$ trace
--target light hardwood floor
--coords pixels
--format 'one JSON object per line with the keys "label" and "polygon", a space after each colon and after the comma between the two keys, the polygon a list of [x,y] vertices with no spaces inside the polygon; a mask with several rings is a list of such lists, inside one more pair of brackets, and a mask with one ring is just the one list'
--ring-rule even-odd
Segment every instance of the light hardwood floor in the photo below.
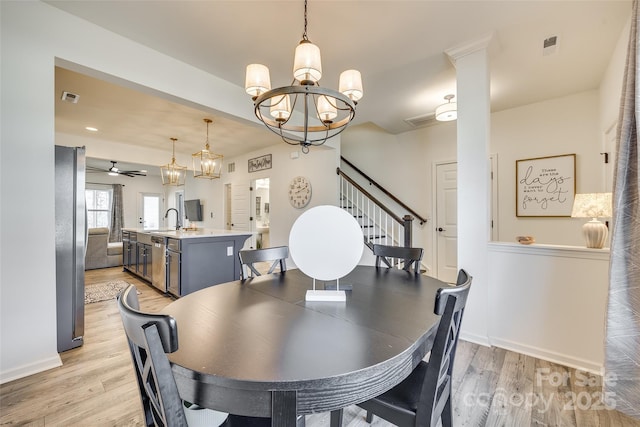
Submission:
{"label": "light hardwood floor", "polygon": [[[62,353],[63,366],[5,384],[0,386],[0,425],[49,426],[143,426],[140,401],[129,352],[115,301],[111,300],[86,305],[85,343],[82,347]],[[604,409],[599,386],[601,378],[527,356],[497,348],[488,348],[460,341],[456,358],[453,387],[454,393],[454,420],[456,426],[605,426],[640,427],[640,421],[632,419],[614,410]],[[112,280],[123,279],[136,285],[141,292],[140,301],[142,308],[148,311],[159,311],[171,301],[142,281],[117,268],[86,271],[86,285]],[[369,425],[364,420],[365,412],[354,406],[345,410],[343,426],[362,427]],[[307,427],[329,426],[329,414],[307,415]],[[382,427],[391,425],[379,418],[374,418],[373,427]]]}

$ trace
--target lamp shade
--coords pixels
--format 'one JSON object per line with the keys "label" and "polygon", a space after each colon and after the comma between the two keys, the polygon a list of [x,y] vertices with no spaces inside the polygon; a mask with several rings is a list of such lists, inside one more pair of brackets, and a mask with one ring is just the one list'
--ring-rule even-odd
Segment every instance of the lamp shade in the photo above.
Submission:
{"label": "lamp shade", "polygon": [[606,218],[612,216],[612,193],[588,193],[586,194],[576,194],[571,216],[578,218],[592,218],[592,220],[584,224],[582,229],[587,248],[602,249],[605,243],[608,235],[608,227],[596,218]]}
{"label": "lamp shade", "polygon": [[291,114],[291,104],[289,95],[283,95],[272,98],[272,103],[270,109],[270,113],[273,118],[277,121],[281,121],[283,122],[288,120]]}
{"label": "lamp shade", "polygon": [[329,123],[337,117],[337,109],[335,105],[335,99],[331,99],[326,96],[319,96],[317,102],[317,106],[318,116],[321,121],[325,123]]}
{"label": "lamp shade", "polygon": [[435,111],[435,116],[436,120],[441,121],[451,121],[457,119],[457,102],[448,102],[437,107]]}
{"label": "lamp shade", "polygon": [[362,98],[363,94],[363,88],[361,74],[358,70],[347,70],[341,73],[339,81],[339,91],[351,99],[356,102]]}
{"label": "lamp shade", "polygon": [[296,48],[295,51],[293,73],[294,78],[304,84],[313,84],[319,81],[322,75],[320,48],[307,40],[302,40]]}
{"label": "lamp shade", "polygon": [[608,218],[612,216],[612,193],[585,193],[581,194],[576,194],[574,201],[571,217],[579,218]]}
{"label": "lamp shade", "polygon": [[246,93],[253,97],[256,97],[265,92],[271,89],[269,68],[261,64],[250,64],[246,67],[245,88]]}

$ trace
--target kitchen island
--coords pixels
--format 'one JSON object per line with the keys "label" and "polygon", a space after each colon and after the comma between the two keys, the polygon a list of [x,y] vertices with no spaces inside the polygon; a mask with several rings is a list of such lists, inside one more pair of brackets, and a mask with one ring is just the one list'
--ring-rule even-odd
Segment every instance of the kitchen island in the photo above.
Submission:
{"label": "kitchen island", "polygon": [[127,228],[123,230],[123,269],[149,282],[160,291],[170,293],[177,297],[183,296],[210,286],[239,279],[241,268],[237,251],[242,249],[246,240],[251,236],[251,232],[214,229],[178,230],[150,230]]}

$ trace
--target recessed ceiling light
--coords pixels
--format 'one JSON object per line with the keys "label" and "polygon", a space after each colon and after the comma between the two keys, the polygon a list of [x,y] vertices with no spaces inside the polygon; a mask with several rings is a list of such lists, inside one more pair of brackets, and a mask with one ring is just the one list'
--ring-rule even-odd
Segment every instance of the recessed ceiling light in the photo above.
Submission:
{"label": "recessed ceiling light", "polygon": [[97,132],[98,130],[97,128],[88,126],[84,128],[87,130],[93,132]]}

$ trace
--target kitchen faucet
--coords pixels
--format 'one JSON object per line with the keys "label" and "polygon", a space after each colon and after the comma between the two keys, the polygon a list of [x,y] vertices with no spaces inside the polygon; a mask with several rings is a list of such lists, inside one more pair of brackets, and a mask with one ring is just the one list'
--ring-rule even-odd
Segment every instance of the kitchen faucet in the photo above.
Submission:
{"label": "kitchen faucet", "polygon": [[179,230],[181,226],[180,224],[179,217],[179,213],[177,209],[173,208],[169,208],[166,212],[165,214],[165,218],[169,218],[168,217],[169,212],[173,210],[174,211],[176,212],[176,230]]}

